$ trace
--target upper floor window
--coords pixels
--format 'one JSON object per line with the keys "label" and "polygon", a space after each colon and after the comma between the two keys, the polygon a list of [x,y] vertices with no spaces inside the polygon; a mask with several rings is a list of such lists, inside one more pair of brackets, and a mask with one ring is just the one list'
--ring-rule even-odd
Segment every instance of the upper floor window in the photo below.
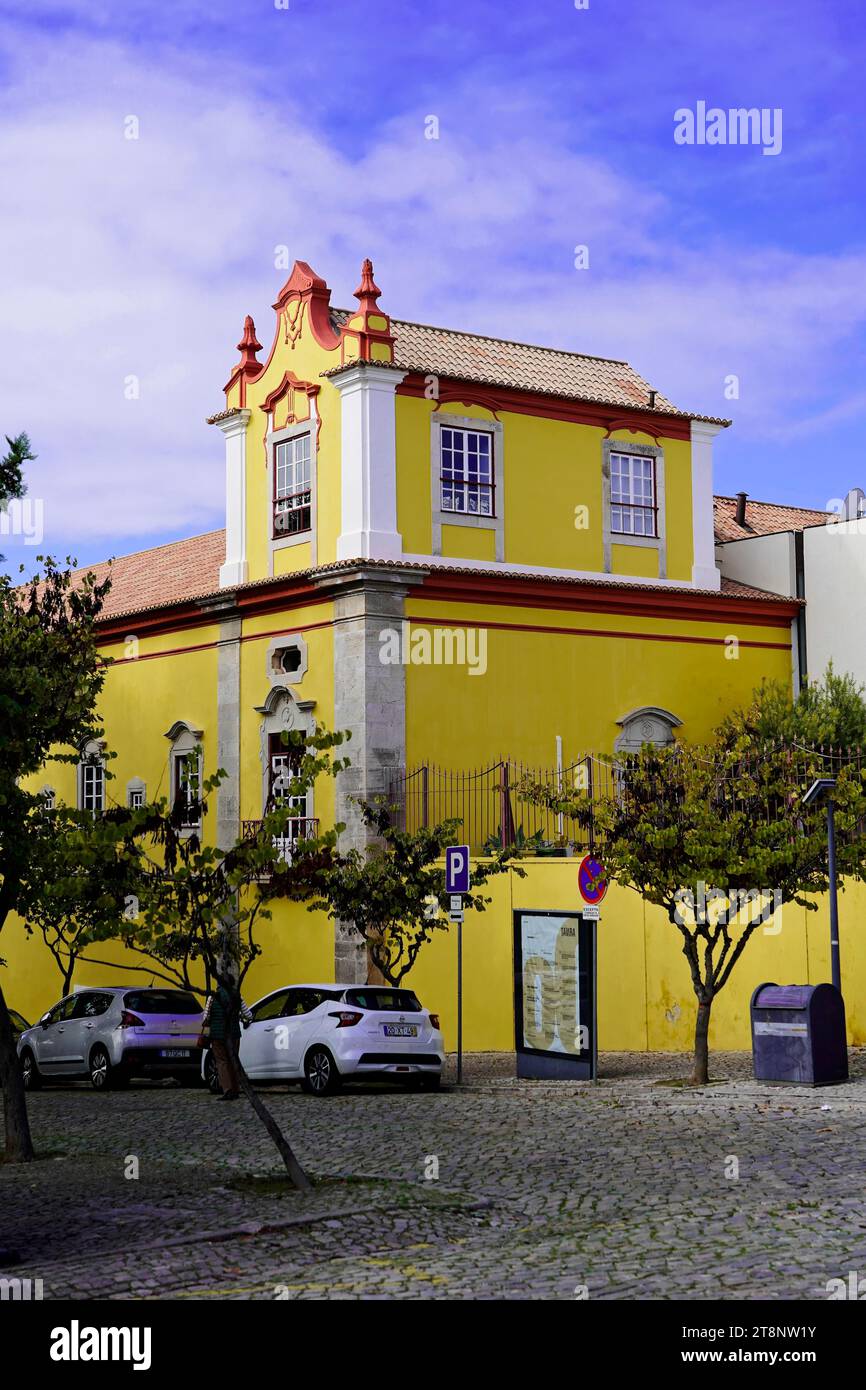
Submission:
{"label": "upper floor window", "polygon": [[79,799],[79,809],[90,812],[95,815],[105,810],[105,769],[101,746],[93,741],[83,751],[79,769],[78,783]]}
{"label": "upper floor window", "polygon": [[488,431],[442,426],[440,433],[441,510],[445,512],[495,517],[495,493],[492,434]]}
{"label": "upper floor window", "polygon": [[612,533],[627,535],[658,537],[658,515],[655,460],[652,456],[612,452],[610,456],[610,528]]}
{"label": "upper floor window", "polygon": [[311,530],[311,462],[310,433],[303,433],[277,443],[274,447],[274,466],[273,534],[276,539]]}

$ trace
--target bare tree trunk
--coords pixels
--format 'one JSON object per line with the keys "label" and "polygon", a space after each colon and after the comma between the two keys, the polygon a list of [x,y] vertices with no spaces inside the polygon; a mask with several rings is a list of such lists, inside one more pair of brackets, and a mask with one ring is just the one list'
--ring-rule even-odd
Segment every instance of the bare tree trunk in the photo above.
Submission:
{"label": "bare tree trunk", "polygon": [[233,1062],[240,1081],[240,1086],[275,1145],[285,1165],[289,1179],[295,1188],[301,1191],[310,1191],[312,1185],[307,1175],[297,1159],[290,1145],[276,1121],[255,1090],[240,1063],[234,1039],[227,1036],[226,1045]]}
{"label": "bare tree trunk", "polygon": [[693,1083],[700,1085],[707,1084],[709,1080],[708,1069],[708,1039],[712,999],[704,1001],[699,999],[695,1029],[694,1062]]}
{"label": "bare tree trunk", "polygon": [[28,1162],[34,1159],[34,1150],[30,1131],[23,1080],[3,991],[0,986],[0,1078],[4,1099],[5,1133],[5,1158],[12,1162]]}
{"label": "bare tree trunk", "polygon": [[374,986],[386,986],[388,982],[379,965],[375,957],[375,946],[373,942],[368,941],[366,946],[367,962],[367,979],[366,984]]}

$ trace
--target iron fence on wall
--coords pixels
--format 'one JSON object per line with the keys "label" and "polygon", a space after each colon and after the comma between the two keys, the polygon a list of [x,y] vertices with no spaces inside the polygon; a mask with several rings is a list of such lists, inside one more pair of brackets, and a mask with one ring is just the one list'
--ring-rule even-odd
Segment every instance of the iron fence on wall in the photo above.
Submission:
{"label": "iron fence on wall", "polygon": [[[628,755],[606,756],[588,754],[562,768],[537,767],[509,758],[477,769],[450,769],[426,763],[391,773],[385,791],[396,824],[410,832],[451,818],[461,821],[457,836],[477,853],[486,848],[530,845],[532,851],[546,856],[590,852],[601,849],[601,833],[593,814],[593,805],[616,794],[627,795],[629,769],[632,760]],[[748,777],[759,778],[769,750],[778,755],[781,745],[768,745],[766,750],[748,754],[714,778],[713,802],[722,814],[743,808],[772,820],[782,811],[790,809],[793,832],[797,798],[789,797],[783,806],[774,806],[772,799],[747,797],[742,790]],[[788,745],[795,781],[804,793],[816,776],[835,777],[844,767],[864,771],[863,750]],[[584,793],[588,812],[581,822],[527,799],[519,793],[524,782],[545,786],[554,794]],[[705,751],[679,744],[679,754],[686,758],[705,756]]]}

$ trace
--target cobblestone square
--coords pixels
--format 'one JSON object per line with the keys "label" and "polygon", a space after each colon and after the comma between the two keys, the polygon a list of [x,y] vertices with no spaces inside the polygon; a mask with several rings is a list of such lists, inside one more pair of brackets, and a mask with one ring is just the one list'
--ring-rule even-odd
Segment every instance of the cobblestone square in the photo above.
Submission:
{"label": "cobblestone square", "polygon": [[470,1056],[461,1089],[450,1081],[438,1095],[359,1087],[321,1101],[284,1087],[267,1092],[273,1109],[317,1185],[309,1197],[285,1191],[271,1143],[245,1103],[222,1105],[207,1094],[162,1084],[99,1096],[84,1086],[48,1089],[29,1100],[39,1158],[32,1166],[0,1167],[1,1244],[12,1257],[2,1275],[40,1278],[47,1298],[466,1299],[826,1299],[828,1281],[866,1273],[866,1050],[851,1053],[852,1082],[825,1090],[766,1086],[751,1081],[749,1055],[720,1053],[713,1060],[714,1085],[698,1090],[682,1085],[690,1060],[682,1055],[607,1054],[597,1084],[517,1082],[509,1056]]}

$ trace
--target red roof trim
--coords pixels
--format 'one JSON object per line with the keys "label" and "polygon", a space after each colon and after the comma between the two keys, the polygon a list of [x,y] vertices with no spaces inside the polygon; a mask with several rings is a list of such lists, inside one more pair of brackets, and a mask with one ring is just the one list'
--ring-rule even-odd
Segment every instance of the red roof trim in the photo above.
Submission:
{"label": "red roof trim", "polygon": [[540,577],[516,577],[457,574],[438,569],[426,576],[414,596],[445,601],[531,607],[580,612],[600,612],[647,617],[787,628],[802,606],[796,599],[758,599],[677,589],[638,589],[610,582],[571,587]]}
{"label": "red roof trim", "polygon": [[[654,438],[691,439],[691,417],[613,405],[598,404],[573,398],[473,382],[462,378],[440,375],[440,381],[448,381],[447,399],[453,401],[477,399],[482,392],[486,408],[593,426],[609,432],[618,427],[646,433]],[[396,387],[397,394],[424,398],[427,394],[427,376],[413,371]]]}

